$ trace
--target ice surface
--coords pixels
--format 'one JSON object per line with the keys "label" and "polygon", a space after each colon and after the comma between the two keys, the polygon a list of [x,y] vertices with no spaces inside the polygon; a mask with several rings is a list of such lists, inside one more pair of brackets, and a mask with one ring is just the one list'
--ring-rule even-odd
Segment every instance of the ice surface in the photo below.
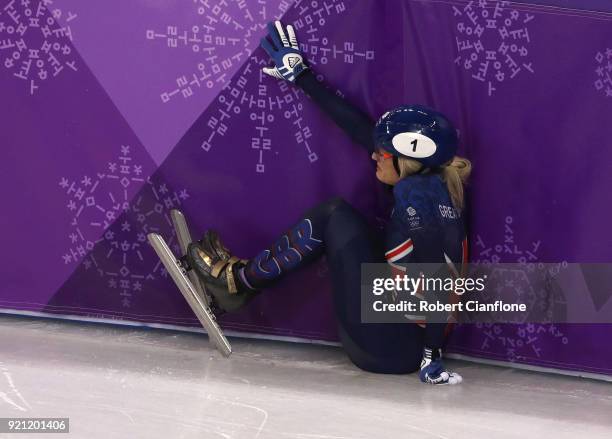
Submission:
{"label": "ice surface", "polygon": [[[421,384],[415,375],[396,376],[365,373],[352,366],[340,348],[246,339],[231,339],[235,353],[227,360],[211,348],[205,336],[199,334],[8,316],[0,316],[0,417],[69,417],[72,438],[261,438],[335,439],[346,438],[539,438],[612,438],[612,387],[609,383],[452,361],[452,366],[464,376],[464,383],[459,386],[434,387]],[[19,434],[20,439],[42,436]]]}

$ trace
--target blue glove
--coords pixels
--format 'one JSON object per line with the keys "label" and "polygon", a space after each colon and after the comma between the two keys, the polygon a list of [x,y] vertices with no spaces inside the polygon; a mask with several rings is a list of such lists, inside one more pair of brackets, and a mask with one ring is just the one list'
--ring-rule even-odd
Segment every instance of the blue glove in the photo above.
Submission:
{"label": "blue glove", "polygon": [[308,68],[305,64],[296,39],[295,31],[291,25],[287,25],[287,30],[288,40],[280,21],[276,21],[274,24],[268,23],[267,27],[269,40],[265,37],[261,39],[261,46],[270,56],[274,60],[275,67],[271,68],[265,67],[262,69],[264,73],[279,79],[283,79],[291,82],[295,82],[296,78]]}
{"label": "blue glove", "polygon": [[457,373],[447,371],[443,365],[441,355],[433,360],[431,357],[431,350],[426,348],[423,357],[419,374],[420,380],[424,383],[438,385],[442,385],[451,384],[449,385],[460,384],[462,381],[462,377]]}

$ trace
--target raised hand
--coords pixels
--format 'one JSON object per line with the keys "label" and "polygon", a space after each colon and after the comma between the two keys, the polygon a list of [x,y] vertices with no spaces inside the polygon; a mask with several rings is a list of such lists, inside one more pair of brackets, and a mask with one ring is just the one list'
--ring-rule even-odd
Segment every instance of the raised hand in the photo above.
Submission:
{"label": "raised hand", "polygon": [[267,27],[268,31],[268,36],[261,39],[261,46],[270,56],[274,62],[274,67],[265,67],[262,69],[264,73],[279,79],[283,79],[291,82],[295,82],[296,78],[308,68],[305,63],[297,41],[294,29],[291,25],[286,26],[286,34],[280,21],[273,23],[268,23]]}

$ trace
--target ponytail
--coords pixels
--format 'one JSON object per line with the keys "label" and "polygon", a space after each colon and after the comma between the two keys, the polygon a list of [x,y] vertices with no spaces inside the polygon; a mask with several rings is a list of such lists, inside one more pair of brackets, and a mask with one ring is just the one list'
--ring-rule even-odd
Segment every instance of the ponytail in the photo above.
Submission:
{"label": "ponytail", "polygon": [[442,168],[442,177],[446,184],[453,204],[455,208],[462,210],[464,206],[464,187],[470,175],[472,166],[470,161],[464,158],[457,156],[455,156],[450,163]]}
{"label": "ponytail", "polygon": [[[470,175],[472,166],[470,161],[464,157],[455,156],[451,161],[441,168],[441,175],[446,184],[454,207],[460,210],[464,208],[464,187]],[[410,175],[415,174],[423,170],[423,165],[414,160],[403,157],[399,157],[398,163],[400,180]]]}

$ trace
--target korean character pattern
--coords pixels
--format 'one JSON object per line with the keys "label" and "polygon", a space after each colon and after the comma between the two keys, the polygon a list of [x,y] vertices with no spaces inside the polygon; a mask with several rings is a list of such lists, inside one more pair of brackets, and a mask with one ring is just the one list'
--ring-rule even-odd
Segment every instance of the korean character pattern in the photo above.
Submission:
{"label": "korean character pattern", "polygon": [[469,1],[463,8],[452,6],[453,14],[456,20],[456,45],[458,55],[455,59],[456,64],[472,74],[472,78],[487,85],[488,95],[492,95],[502,83],[515,77],[523,71],[534,73],[533,63],[529,59],[529,46],[531,42],[529,30],[529,24],[536,16],[519,10],[506,1],[494,0]]}
{"label": "korean character pattern", "polygon": [[[556,325],[551,323],[510,325],[503,325],[492,323],[477,323],[476,326],[482,334],[481,350],[487,351],[502,350],[510,360],[516,360],[530,356],[539,357],[542,349],[540,343],[545,337],[548,345],[551,340],[557,340],[560,344],[565,345],[569,343],[569,339]],[[516,235],[513,226],[515,219],[511,216],[506,216],[502,225],[503,231],[500,241],[494,245],[487,245],[481,236],[477,236],[475,247],[477,251],[476,262],[485,264],[499,262],[515,262],[526,267],[531,270],[535,269],[540,260],[538,253],[542,241],[529,242],[525,247],[519,244],[520,239]],[[568,263],[564,261],[558,264],[557,271],[566,268]]]}
{"label": "korean character pattern", "polygon": [[[200,146],[204,152],[211,152],[214,145],[226,135],[234,119],[248,117],[252,127],[250,149],[255,155],[255,173],[265,173],[269,157],[274,157],[274,124],[284,117],[295,129],[293,134],[295,143],[302,148],[309,163],[314,163],[319,159],[312,142],[314,135],[303,114],[303,92],[282,82],[271,81],[261,73],[261,67],[269,65],[269,59],[257,56],[253,51],[259,44],[259,40],[267,22],[280,17],[291,7],[297,11],[297,17],[293,24],[300,34],[300,41],[310,64],[337,62],[356,64],[374,60],[374,51],[361,47],[357,42],[349,40],[331,41],[326,37],[324,27],[333,19],[347,11],[346,0],[314,0],[280,1],[276,10],[272,10],[265,2],[249,2],[245,0],[193,0],[199,23],[186,32],[172,24],[160,31],[150,29],[146,31],[146,38],[168,46],[170,51],[188,48],[201,55],[196,72],[181,72],[171,87],[160,94],[161,102],[167,103],[176,98],[190,99],[202,88],[220,87],[221,91],[210,108]],[[237,72],[235,66],[243,64]]]}
{"label": "korean character pattern", "polygon": [[596,78],[594,82],[595,89],[599,91],[607,97],[612,97],[612,48],[607,48],[604,52],[599,52],[594,56],[597,64],[595,70]]}
{"label": "korean character pattern", "polygon": [[293,22],[293,26],[300,35],[300,50],[307,55],[308,61],[310,65],[326,64],[333,60],[340,60],[348,64],[353,64],[356,59],[371,61],[374,57],[374,51],[370,50],[357,49],[355,41],[345,41],[341,44],[330,44],[329,39],[320,35],[320,27],[324,26],[331,15],[343,14],[347,9],[344,1],[335,1],[322,1],[296,2],[295,6],[299,12],[298,18]]}
{"label": "korean character pattern", "polygon": [[[57,76],[67,68],[76,71],[77,67],[70,42],[73,36],[70,24],[77,16],[71,12],[64,13],[60,8],[54,8],[52,0],[11,0],[3,8],[1,12],[7,20],[0,22],[0,51],[4,67],[12,71],[14,77],[24,81],[28,84],[30,94],[33,95],[39,87],[41,82]],[[58,23],[61,18],[63,22],[63,27]]]}
{"label": "korean character pattern", "polygon": [[[176,85],[160,94],[161,102],[166,103],[179,96],[185,99],[191,98],[202,86],[209,88],[216,86],[225,87],[236,67],[244,62],[249,54],[257,47],[265,21],[273,17],[279,16],[291,5],[286,1],[280,2],[278,12],[272,15],[265,2],[248,2],[244,0],[227,1],[223,0],[193,0],[199,23],[186,30],[172,24],[160,31],[149,29],[144,33],[147,40],[159,40],[172,50],[180,50],[187,49],[203,55],[196,71],[182,74],[175,79]],[[260,24],[255,21],[263,20]]]}
{"label": "korean character pattern", "polygon": [[[165,183],[143,178],[143,166],[136,162],[129,145],[121,145],[118,155],[93,177],[87,175],[75,180],[65,177],[60,179],[59,186],[66,195],[68,212],[72,229],[68,235],[69,247],[61,258],[65,264],[80,264],[79,269],[90,270],[103,279],[109,288],[117,290],[117,298],[125,309],[130,307],[135,295],[143,291],[145,281],[156,279],[154,273],[160,272],[159,259],[147,249],[146,233],[163,231],[170,236],[171,223],[169,213],[171,209],[180,208],[189,196],[186,190],[174,191]],[[177,244],[173,238],[169,244],[178,252]]]}

